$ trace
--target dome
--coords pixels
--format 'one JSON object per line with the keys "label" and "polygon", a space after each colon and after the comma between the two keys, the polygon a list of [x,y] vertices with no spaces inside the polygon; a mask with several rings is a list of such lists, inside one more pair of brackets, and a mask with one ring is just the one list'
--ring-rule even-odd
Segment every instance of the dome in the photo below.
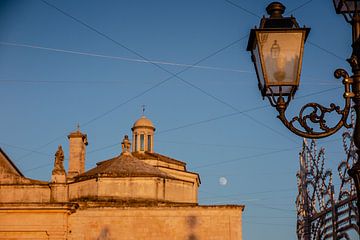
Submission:
{"label": "dome", "polygon": [[174,178],[161,171],[153,166],[147,164],[136,158],[131,155],[125,154],[121,154],[120,156],[107,160],[97,163],[97,166],[80,175],[76,177],[77,180],[81,180],[100,177],[125,177],[129,178],[134,177],[153,177],[170,178]]}
{"label": "dome", "polygon": [[155,130],[155,128],[151,120],[150,120],[144,116],[143,116],[135,122],[132,129],[140,127],[144,127],[151,128]]}

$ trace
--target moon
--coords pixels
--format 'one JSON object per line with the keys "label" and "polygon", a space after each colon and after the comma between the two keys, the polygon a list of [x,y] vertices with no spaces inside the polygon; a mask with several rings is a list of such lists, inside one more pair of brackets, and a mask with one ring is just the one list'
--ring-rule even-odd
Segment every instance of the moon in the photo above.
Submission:
{"label": "moon", "polygon": [[227,185],[228,180],[224,177],[220,177],[219,180],[219,184],[223,186]]}

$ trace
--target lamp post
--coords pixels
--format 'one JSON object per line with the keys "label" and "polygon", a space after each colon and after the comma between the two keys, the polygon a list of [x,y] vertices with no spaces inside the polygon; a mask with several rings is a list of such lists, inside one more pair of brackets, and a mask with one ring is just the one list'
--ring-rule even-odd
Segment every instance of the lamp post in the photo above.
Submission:
{"label": "lamp post", "polygon": [[[251,52],[251,58],[254,64],[260,90],[263,98],[267,97],[272,107],[275,107],[279,114],[278,117],[287,128],[294,133],[302,137],[311,138],[321,138],[329,136],[333,134],[343,127],[352,127],[346,123],[351,106],[352,99],[356,113],[356,121],[353,136],[353,140],[357,150],[358,160],[349,171],[349,175],[353,178],[356,187],[357,195],[357,209],[360,214],[360,97],[360,0],[333,0],[334,5],[337,13],[343,15],[346,21],[352,25],[352,38],[353,42],[352,46],[353,50],[352,55],[348,60],[352,69],[352,77],[344,69],[338,69],[333,73],[337,79],[342,78],[342,82],[344,86],[344,93],[343,95],[345,102],[343,109],[332,102],[328,108],[317,103],[308,103],[301,108],[299,115],[294,117],[290,120],[287,119],[285,112],[299,85],[304,45],[310,29],[305,27],[301,28],[294,17],[282,17],[286,7],[278,2],[273,2],[266,8],[267,12],[270,16],[261,19],[259,28],[252,29],[250,33],[247,50]],[[328,126],[325,119],[328,113],[335,113],[339,115],[340,120],[333,126]],[[360,219],[357,219],[359,228],[360,228]]]}

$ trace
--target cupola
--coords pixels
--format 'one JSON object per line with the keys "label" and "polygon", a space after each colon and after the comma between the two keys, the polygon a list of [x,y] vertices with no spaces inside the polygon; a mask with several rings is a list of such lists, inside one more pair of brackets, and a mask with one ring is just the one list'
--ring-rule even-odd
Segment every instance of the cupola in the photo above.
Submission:
{"label": "cupola", "polygon": [[153,151],[153,144],[154,140],[153,140],[155,129],[155,128],[151,120],[150,120],[143,115],[142,117],[135,122],[132,128],[132,151],[141,153],[148,152],[152,153]]}

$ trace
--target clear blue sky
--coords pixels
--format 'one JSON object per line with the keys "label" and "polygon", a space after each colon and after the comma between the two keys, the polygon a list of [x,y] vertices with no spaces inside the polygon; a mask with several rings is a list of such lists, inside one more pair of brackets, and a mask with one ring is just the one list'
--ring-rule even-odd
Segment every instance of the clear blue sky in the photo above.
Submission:
{"label": "clear blue sky", "polygon": [[[133,122],[141,116],[141,105],[146,104],[146,115],[156,124],[155,151],[188,162],[188,170],[200,172],[202,183],[199,194],[200,204],[246,204],[243,220],[243,231],[245,240],[276,239],[295,239],[296,222],[295,199],[297,194],[296,175],[302,139],[289,132],[276,117],[276,110],[260,97],[250,56],[246,49],[249,32],[259,21],[270,1],[231,0],[234,4],[221,0],[142,1],[138,0],[108,1],[83,0],[71,1],[46,0],[67,14],[83,22],[98,32],[88,28],[40,0],[0,0],[0,145],[27,177],[49,180],[57,145],[62,144],[67,156],[68,150],[67,134],[79,123],[83,132],[87,133],[89,142],[86,167],[93,167],[95,163],[120,153],[122,136],[130,133]],[[340,15],[336,15],[331,1],[288,0],[283,2],[301,24],[312,28],[305,49],[300,90],[290,107],[289,114],[297,112],[303,104],[312,101],[328,104],[332,101],[342,105],[342,87],[340,81],[333,78],[334,69],[341,67],[350,70],[345,60],[351,53],[351,28]],[[317,143],[327,148],[327,167],[333,169],[335,176],[337,163],[344,157],[341,146],[341,132]],[[222,187],[218,181],[221,176],[226,177],[229,183]],[[181,79],[168,77],[188,68],[178,75]],[[186,67],[209,57],[192,68]],[[328,90],[328,91],[301,98],[305,95]],[[153,65],[144,59],[158,62]]]}

